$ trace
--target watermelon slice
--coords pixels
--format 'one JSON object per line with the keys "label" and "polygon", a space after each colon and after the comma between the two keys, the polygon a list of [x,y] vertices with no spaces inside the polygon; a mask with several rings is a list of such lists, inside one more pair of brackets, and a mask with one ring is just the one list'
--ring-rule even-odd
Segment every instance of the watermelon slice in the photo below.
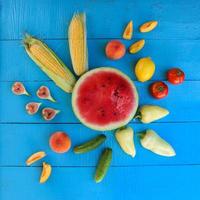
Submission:
{"label": "watermelon slice", "polygon": [[72,106],[75,114],[80,121],[89,128],[102,131],[115,129],[125,125],[133,118],[136,112],[138,105],[138,94],[136,89],[133,83],[128,76],[127,76],[120,71],[112,68],[105,67],[101,67],[90,71],[81,76],[81,77],[77,82],[73,90],[72,97]]}

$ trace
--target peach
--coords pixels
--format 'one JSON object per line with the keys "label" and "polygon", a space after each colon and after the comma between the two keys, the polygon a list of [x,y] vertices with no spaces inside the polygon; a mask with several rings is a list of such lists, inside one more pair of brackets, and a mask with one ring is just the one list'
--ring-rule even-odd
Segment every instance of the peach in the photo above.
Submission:
{"label": "peach", "polygon": [[126,49],[124,45],[124,43],[123,45],[120,41],[116,40],[111,40],[113,41],[108,42],[105,49],[106,56],[110,59],[115,60],[119,59],[123,57],[126,51]]}
{"label": "peach", "polygon": [[53,133],[50,138],[49,143],[50,146],[53,151],[57,153],[64,153],[66,152],[70,149],[71,145],[71,141],[69,137],[66,133],[59,131],[54,133]]}

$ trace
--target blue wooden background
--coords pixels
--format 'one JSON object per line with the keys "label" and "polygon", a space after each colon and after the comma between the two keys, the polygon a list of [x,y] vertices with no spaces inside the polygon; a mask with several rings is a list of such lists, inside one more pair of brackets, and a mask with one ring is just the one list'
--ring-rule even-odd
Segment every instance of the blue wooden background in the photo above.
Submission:
{"label": "blue wooden background", "polygon": [[[136,199],[141,200],[150,200],[187,199],[196,200],[200,198],[200,99],[200,39],[200,1],[192,0],[68,0],[1,0],[0,63],[0,89],[1,93],[0,106],[0,200],[7,200],[25,199],[34,200],[62,200],[66,199],[75,200],[109,200],[113,199],[120,200]],[[102,66],[112,66],[122,70],[134,80],[136,80],[133,70],[134,63],[142,56],[151,56],[156,64],[156,72],[152,80],[166,80],[165,73],[168,68],[179,65],[186,73],[186,80],[181,86],[173,86],[169,84],[169,96],[162,100],[155,100],[148,94],[148,86],[151,81],[146,83],[135,82],[139,92],[141,104],[147,103],[157,104],[168,108],[171,112],[169,116],[155,123],[144,125],[136,121],[130,123],[136,132],[149,128],[153,128],[171,143],[176,150],[178,156],[171,158],[166,158],[155,155],[141,147],[136,136],[135,140],[138,153],[134,159],[124,154],[117,144],[112,132],[106,132],[108,139],[99,149],[84,155],[74,155],[71,149],[67,154],[59,155],[51,151],[48,145],[48,137],[55,131],[61,130],[68,132],[74,146],[95,136],[98,132],[89,129],[80,124],[72,112],[70,101],[71,95],[63,92],[30,60],[24,51],[21,40],[24,32],[28,32],[43,39],[62,59],[71,68],[71,64],[66,37],[67,28],[74,11],[85,11],[87,15],[88,41],[89,51],[89,63],[91,68]],[[135,31],[133,40],[125,43],[127,47],[134,41],[140,38],[146,39],[146,45],[142,51],[135,55],[128,54],[122,59],[118,61],[109,61],[103,53],[106,42],[113,38],[121,39],[122,32],[125,25],[131,18],[134,22]],[[39,114],[35,116],[28,116],[25,111],[24,106],[28,101],[37,100],[35,92],[40,85],[45,85],[50,88],[54,97],[59,101],[55,104],[43,101],[43,106],[51,106],[62,111],[53,121],[46,123]],[[38,181],[40,175],[42,160],[31,167],[27,167],[24,162],[28,156],[37,150],[45,150],[49,156],[45,159],[53,165],[53,171],[52,176],[46,184],[41,185]],[[104,181],[99,184],[94,184],[93,177],[99,154],[105,146],[113,147],[113,158],[112,165]],[[32,97],[18,96],[13,95],[10,89],[13,81],[23,81]],[[142,34],[138,32],[138,27],[141,23],[152,19],[159,20],[159,26],[151,33]]]}

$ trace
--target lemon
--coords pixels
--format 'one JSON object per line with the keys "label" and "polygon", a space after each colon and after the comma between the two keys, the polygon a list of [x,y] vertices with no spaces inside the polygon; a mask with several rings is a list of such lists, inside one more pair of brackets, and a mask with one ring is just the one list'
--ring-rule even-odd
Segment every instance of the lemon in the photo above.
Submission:
{"label": "lemon", "polygon": [[147,81],[151,79],[155,71],[155,65],[153,61],[148,57],[143,58],[139,59],[135,67],[135,72],[136,76],[139,81],[143,82]]}

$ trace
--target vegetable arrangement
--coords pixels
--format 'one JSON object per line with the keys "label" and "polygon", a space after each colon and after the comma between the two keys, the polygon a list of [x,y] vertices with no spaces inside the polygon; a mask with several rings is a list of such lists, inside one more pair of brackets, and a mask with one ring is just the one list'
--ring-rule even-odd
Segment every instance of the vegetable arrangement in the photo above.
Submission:
{"label": "vegetable arrangement", "polygon": [[[76,83],[76,79],[74,75],[50,48],[43,42],[27,34],[23,40],[25,49],[29,56],[40,68],[44,72],[54,81],[56,85],[66,92],[71,93],[74,99],[74,91],[78,87]],[[69,46],[72,63],[75,74],[79,76],[87,74],[88,66],[88,55],[86,35],[86,18],[84,13],[76,13],[72,18],[68,30]],[[101,84],[101,91],[105,94],[105,88],[109,85],[113,86],[112,80],[121,83],[123,79],[119,75],[119,74],[126,80],[114,90],[112,98],[114,102],[124,102],[123,95],[125,95],[125,99],[129,99],[131,95],[135,94],[135,105],[138,101],[137,92],[132,83],[132,90],[127,90],[129,84],[125,84],[127,80],[130,83],[129,79],[119,71],[107,68],[103,68],[102,72],[105,76],[99,75],[98,79],[105,78],[105,83]],[[148,129],[139,135],[142,147],[154,153],[162,156],[171,157],[176,155],[174,148],[154,131],[150,129]],[[134,130],[130,127],[124,126],[115,130],[115,138],[124,153],[134,158],[136,155],[136,150],[134,142]],[[147,124],[160,119],[168,115],[169,111],[162,107],[155,105],[144,105],[139,107],[134,119],[139,119],[142,123]],[[155,62],[149,57],[139,58],[134,69],[138,81],[145,82],[152,78],[156,70]],[[72,143],[69,135],[62,131],[57,131],[50,136],[49,145],[52,151],[59,154],[68,152]],[[112,149],[106,146],[100,156],[96,169],[94,177],[95,182],[98,183],[102,181],[108,170],[112,160]],[[126,54],[126,48],[124,44],[117,40],[112,40],[106,44],[105,53],[108,59],[116,60],[120,59]],[[80,154],[87,153],[97,148],[106,141],[106,135],[101,134],[88,141],[73,148],[74,154]],[[168,93],[168,86],[164,82],[158,81],[151,84],[149,88],[151,94],[154,98],[159,99],[166,97]],[[185,75],[181,69],[177,68],[172,68],[167,73],[167,80],[173,84],[179,84],[184,81]],[[56,102],[55,98],[51,95],[49,88],[45,86],[41,86],[36,92],[37,98],[48,100],[52,102]],[[51,175],[52,169],[50,164],[43,162],[43,166],[39,183],[45,183]],[[30,96],[25,87],[21,82],[15,82],[12,86],[12,92],[17,95],[25,95]],[[41,110],[42,117],[46,120],[51,120],[61,111],[46,107]],[[43,150],[33,154],[25,161],[28,166],[46,157],[46,153]],[[156,28],[159,23],[156,21],[149,21],[138,27],[141,33],[149,32]],[[42,103],[38,102],[28,102],[25,107],[28,114],[33,115],[39,111]],[[145,40],[141,39],[130,46],[128,50],[130,54],[135,54],[142,50],[145,45]],[[122,37],[127,40],[131,40],[133,36],[133,21],[130,21],[125,28]],[[102,116],[101,127],[104,122],[106,110],[102,107],[97,109],[97,117]],[[84,98],[82,102],[84,105],[88,104],[88,98]],[[117,113],[113,112],[112,120],[115,120]],[[111,72],[118,75],[115,78]],[[89,87],[89,90],[95,91],[92,87]],[[125,104],[119,103],[121,107]],[[110,72],[106,75],[106,70]],[[99,99],[101,94],[97,94]],[[98,127],[100,131],[104,129]],[[129,96],[127,95],[129,91]]]}

